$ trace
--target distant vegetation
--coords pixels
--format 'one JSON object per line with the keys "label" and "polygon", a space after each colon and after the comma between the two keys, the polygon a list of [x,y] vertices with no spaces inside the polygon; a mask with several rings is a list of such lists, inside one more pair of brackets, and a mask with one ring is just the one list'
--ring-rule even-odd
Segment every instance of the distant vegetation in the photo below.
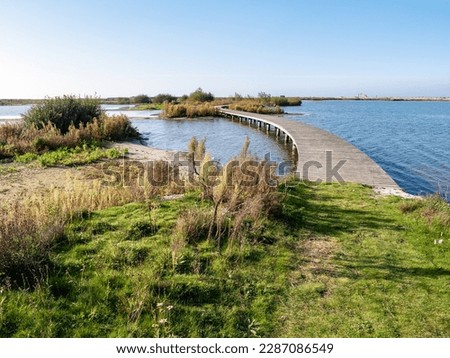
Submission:
{"label": "distant vegetation", "polygon": [[151,101],[150,97],[148,95],[142,94],[131,98],[131,102],[135,104],[143,104],[150,103]]}
{"label": "distant vegetation", "polygon": [[228,106],[230,109],[242,111],[249,112],[264,114],[280,114],[284,113],[283,109],[276,105],[266,105],[261,101],[257,99],[243,99],[243,100],[231,103]]}
{"label": "distant vegetation", "polygon": [[258,95],[258,98],[253,98],[248,96],[245,98],[238,94],[235,95],[232,102],[228,104],[228,108],[235,110],[264,114],[281,114],[285,111],[280,107],[285,106],[300,106],[302,103],[301,99],[297,97],[284,97],[286,96],[272,97],[271,95],[261,91]]}
{"label": "distant vegetation", "polygon": [[217,112],[214,101],[214,96],[210,92],[206,92],[199,88],[187,96],[183,96],[176,102],[170,102],[166,101],[163,106],[163,116],[167,118],[174,118],[185,117],[189,118],[211,116],[215,116]]}
{"label": "distant vegetation", "polygon": [[183,96],[169,103],[166,102],[163,107],[163,116],[167,118],[186,117],[191,118],[196,117],[217,115],[217,111],[215,107],[221,105],[226,105],[231,109],[264,114],[282,114],[284,112],[281,106],[299,106],[302,102],[300,98],[296,97],[273,97],[269,94],[260,91],[258,98],[248,96],[244,97],[237,93],[233,96],[226,98],[216,98],[210,92],[206,92],[199,88],[188,96]]}
{"label": "distant vegetation", "polygon": [[177,97],[170,94],[164,93],[166,94],[159,94],[153,97],[152,99],[152,103],[158,104],[162,104],[166,102],[170,102],[168,103],[175,102],[177,99]]}
{"label": "distant vegetation", "polygon": [[0,106],[13,106],[26,105],[35,104],[39,103],[43,101],[42,99],[0,99]]}
{"label": "distant vegetation", "polygon": [[206,92],[204,91],[200,88],[199,88],[193,92],[189,95],[188,100],[191,102],[210,102],[214,101],[215,97],[213,96],[211,92]]}
{"label": "distant vegetation", "polygon": [[299,106],[302,104],[302,100],[298,97],[272,97],[271,99],[273,104],[279,106]]}

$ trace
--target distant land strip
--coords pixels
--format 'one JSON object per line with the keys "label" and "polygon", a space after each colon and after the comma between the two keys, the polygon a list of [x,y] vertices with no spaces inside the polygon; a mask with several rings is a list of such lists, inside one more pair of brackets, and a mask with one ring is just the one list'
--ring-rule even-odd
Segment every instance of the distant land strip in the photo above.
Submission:
{"label": "distant land strip", "polygon": [[[341,96],[332,97],[312,96],[304,96],[306,97],[298,96],[303,100],[310,101],[345,100],[375,101],[415,101],[450,102],[450,97],[371,97],[364,95],[360,95],[351,97]],[[25,105],[41,103],[44,99],[0,99],[0,106],[15,105]],[[126,97],[110,97],[106,98],[99,98],[103,103],[116,104],[120,104],[118,99],[122,99]],[[217,97],[217,99],[225,99],[229,97]]]}

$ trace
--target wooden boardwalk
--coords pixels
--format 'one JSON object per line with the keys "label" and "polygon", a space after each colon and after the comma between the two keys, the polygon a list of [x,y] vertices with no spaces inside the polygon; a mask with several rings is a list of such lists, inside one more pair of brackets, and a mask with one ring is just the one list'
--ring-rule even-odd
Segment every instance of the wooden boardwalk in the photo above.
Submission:
{"label": "wooden boardwalk", "polygon": [[326,131],[298,121],[289,120],[281,116],[267,115],[231,110],[219,106],[218,111],[224,116],[239,121],[246,121],[266,131],[274,131],[276,135],[282,137],[285,142],[291,142],[297,161],[297,175],[302,179],[324,182],[351,182],[364,184],[377,188],[387,188],[400,189],[393,179],[376,163],[364,153],[346,141]]}

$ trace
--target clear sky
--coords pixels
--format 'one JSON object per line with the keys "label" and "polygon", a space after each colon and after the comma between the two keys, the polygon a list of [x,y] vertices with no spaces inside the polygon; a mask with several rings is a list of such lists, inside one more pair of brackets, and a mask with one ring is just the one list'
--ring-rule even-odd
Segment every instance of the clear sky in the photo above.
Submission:
{"label": "clear sky", "polygon": [[370,96],[450,96],[450,0],[444,0],[241,0],[167,0],[161,1],[127,0],[41,0],[0,0],[0,98],[36,98],[66,94],[112,96],[130,96],[142,93],[152,95],[163,92],[179,95],[191,92],[199,87],[222,97],[236,93],[255,95],[261,91],[277,95],[349,96],[364,93]]}

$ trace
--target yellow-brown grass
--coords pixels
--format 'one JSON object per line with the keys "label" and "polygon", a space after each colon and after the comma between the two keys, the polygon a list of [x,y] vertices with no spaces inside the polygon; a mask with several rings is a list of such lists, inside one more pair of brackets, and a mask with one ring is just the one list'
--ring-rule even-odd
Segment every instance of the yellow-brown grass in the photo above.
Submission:
{"label": "yellow-brown grass", "polygon": [[178,104],[170,103],[166,102],[163,107],[163,116],[167,118],[179,118],[184,117],[189,118],[202,117],[213,116],[217,115],[217,111],[214,105],[210,103],[201,102],[195,103],[189,103],[187,102]]}
{"label": "yellow-brown grass", "polygon": [[256,99],[243,99],[245,100],[240,100],[232,103],[227,106],[231,109],[248,112],[263,114],[280,114],[284,113],[283,109],[277,105],[266,105],[263,101]]}
{"label": "yellow-brown grass", "polygon": [[62,147],[73,148],[83,143],[105,140],[119,140],[138,136],[137,132],[132,126],[128,118],[123,115],[109,117],[103,114],[100,118],[96,118],[91,122],[77,128],[71,124],[67,133],[63,134],[52,124],[48,124],[44,127],[39,129],[35,127],[26,126],[22,123],[16,124],[8,124],[0,126],[0,159],[5,158],[9,158],[26,153],[34,153],[36,154]]}
{"label": "yellow-brown grass", "polygon": [[[168,186],[152,186],[147,183],[142,186],[137,176],[130,175],[134,180],[106,185],[104,177],[87,181],[76,180],[67,182],[64,188],[54,188],[41,195],[36,194],[24,201],[0,205],[0,281],[9,281],[19,285],[34,285],[44,277],[49,256],[63,234],[66,223],[74,218],[89,212],[109,207],[122,205],[133,202],[151,202],[156,196],[165,194],[171,191],[174,187]],[[165,165],[155,163],[153,173],[160,179],[170,174]],[[177,192],[181,192],[183,188],[177,186]]]}

